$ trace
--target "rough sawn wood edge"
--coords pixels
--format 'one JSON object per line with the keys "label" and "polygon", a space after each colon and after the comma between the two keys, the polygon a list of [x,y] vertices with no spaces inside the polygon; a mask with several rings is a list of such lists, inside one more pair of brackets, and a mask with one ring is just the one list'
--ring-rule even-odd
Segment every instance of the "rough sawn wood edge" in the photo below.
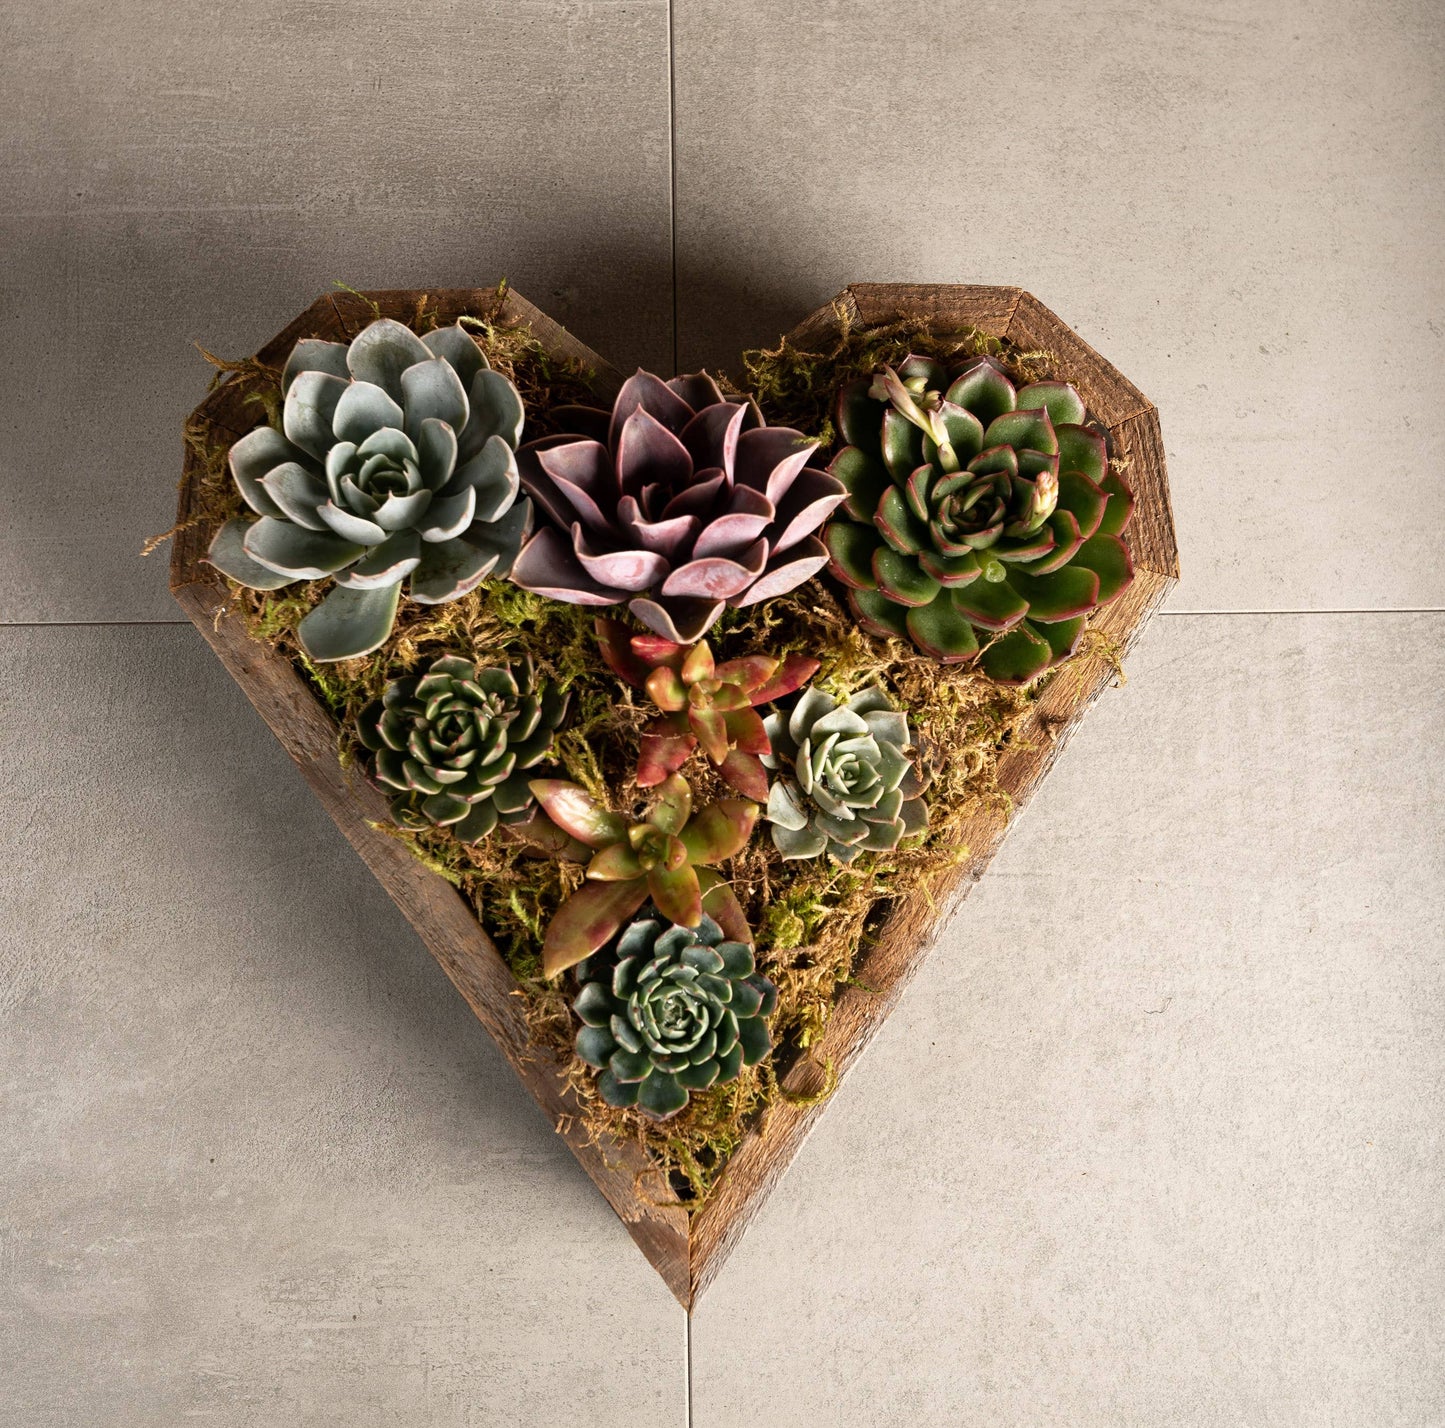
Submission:
{"label": "rough sawn wood edge", "polygon": [[[508,1062],[674,1294],[686,1306],[690,1301],[688,1217],[682,1208],[664,1203],[671,1193],[635,1144],[601,1148],[586,1143],[575,1099],[565,1086],[559,1068],[531,1047],[514,978],[466,901],[446,880],[420,863],[401,842],[379,830],[390,820],[386,801],[357,768],[340,765],[335,724],[288,659],[248,636],[241,618],[227,612],[228,583],[203,561],[205,532],[185,524],[192,512],[200,461],[188,445],[171,571],[172,593],[293,759],[337,825],[372,870],[501,1049]],[[256,355],[270,366],[279,366],[297,339],[307,336],[346,340],[375,315],[369,303],[400,321],[413,315],[422,293],[403,290],[321,298]],[[508,293],[496,319],[503,326],[527,325],[550,352],[579,360],[597,374],[599,391],[615,389],[621,379],[609,365],[514,292]],[[246,406],[228,382],[211,395],[192,417],[238,436],[258,423],[257,409]],[[434,291],[424,295],[445,323],[463,313],[488,314],[496,307],[496,289]]]}
{"label": "rough sawn wood edge", "polygon": [[[823,1037],[783,1080],[783,1098],[735,1151],[707,1204],[695,1215],[690,1239],[692,1300],[703,1293],[785,1171],[827,1103],[816,1098],[831,1072],[835,1086],[883,1023],[966,894],[983,873],[1013,821],[1097,696],[1115,678],[1113,665],[1100,654],[1077,659],[1055,677],[1034,707],[1022,736],[1001,758],[998,780],[1012,802],[1011,811],[980,811],[966,836],[968,859],[933,885],[931,898],[920,895],[896,907],[855,975],[858,984],[845,989],[835,1005]],[[965,285],[854,284],[801,322],[787,340],[799,347],[831,337],[843,322],[864,328],[917,319],[941,333],[972,327],[1014,341],[1026,350],[1048,350],[1056,357],[1059,374],[1077,385],[1091,410],[1107,427],[1136,496],[1136,577],[1131,587],[1091,622],[1125,653],[1178,579],[1177,551],[1157,416],[1145,397],[1033,296],[1019,289]]]}
{"label": "rough sawn wood edge", "polygon": [[[828,1067],[840,1079],[878,1029],[959,903],[990,861],[1011,821],[1001,811],[979,814],[968,860],[934,889],[933,902],[920,898],[897,908],[836,1006],[820,1045],[783,1080],[787,1095],[737,1150],[707,1205],[692,1219],[666,1201],[669,1193],[636,1146],[588,1146],[558,1067],[532,1051],[510,973],[464,898],[376,826],[387,820],[386,802],[357,769],[340,766],[335,725],[287,659],[248,637],[240,620],[226,613],[227,583],[203,561],[205,532],[189,524],[200,463],[188,447],[171,573],[174,595],[298,765],[338,826],[387,889],[676,1297],[688,1309],[704,1291],[801,1145],[827,1102],[814,1100]],[[1109,413],[1111,435],[1139,499],[1137,576],[1132,588],[1098,616],[1094,625],[1127,649],[1177,579],[1177,560],[1157,419],[1149,402],[1040,303],[1021,289],[979,286],[854,284],[788,335],[797,346],[828,335],[843,320],[866,327],[920,317],[939,332],[971,327],[1056,352],[1062,372],[1077,382],[1094,412]],[[497,289],[341,293],[318,300],[256,355],[278,367],[296,340],[307,335],[347,340],[376,313],[407,320],[424,299],[447,322],[461,313],[492,313],[503,326],[526,324],[551,352],[572,357],[597,372],[599,391],[614,390],[621,378],[607,363],[513,291],[496,307]],[[1025,738],[1004,757],[999,778],[1018,810],[1041,780],[1088,706],[1114,675],[1102,656],[1076,660],[1054,680],[1035,707]],[[191,418],[238,436],[257,422],[229,382],[213,393]]]}

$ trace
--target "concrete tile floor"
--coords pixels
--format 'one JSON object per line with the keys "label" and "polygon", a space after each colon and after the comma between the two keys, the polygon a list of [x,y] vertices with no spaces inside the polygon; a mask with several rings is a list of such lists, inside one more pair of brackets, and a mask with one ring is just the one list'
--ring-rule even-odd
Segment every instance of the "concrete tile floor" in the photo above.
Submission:
{"label": "concrete tile floor", "polygon": [[[0,233],[0,785],[7,795],[0,894],[0,1422],[22,1424],[697,1424],[1445,1424],[1441,1199],[1440,661],[1432,614],[1441,598],[1436,405],[1442,370],[1441,14],[1421,1],[1260,5],[894,4],[523,3],[249,7],[60,4],[13,8],[0,23]],[[854,278],[1020,282],[1055,307],[1162,407],[1186,580],[1130,666],[1131,686],[1105,699],[694,1319],[685,1319],[252,713],[133,551],[169,521],[180,422],[204,384],[189,342],[247,352],[337,277],[359,286],[489,282],[503,275],[619,363],[727,363]]]}

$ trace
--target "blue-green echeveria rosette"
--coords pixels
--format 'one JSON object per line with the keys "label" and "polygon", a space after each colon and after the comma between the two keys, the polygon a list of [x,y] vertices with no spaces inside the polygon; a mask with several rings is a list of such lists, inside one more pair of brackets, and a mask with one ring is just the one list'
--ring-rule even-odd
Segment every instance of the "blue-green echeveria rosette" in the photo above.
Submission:
{"label": "blue-green echeveria rosette", "polygon": [[217,531],[207,558],[226,575],[249,588],[271,590],[299,581],[330,578],[335,586],[297,628],[304,651],[317,662],[369,654],[385,642],[392,628],[404,580],[412,600],[433,605],[463,596],[486,578],[506,575],[531,525],[531,502],[520,495],[515,453],[524,420],[522,400],[510,380],[490,368],[476,343],[459,324],[420,336],[391,319],[377,319],[347,344],[309,338],[298,342],[283,370],[282,432],[264,426],[242,437],[230,450],[229,465],[240,494],[258,519],[234,518]]}
{"label": "blue-green echeveria rosette", "polygon": [[395,680],[357,719],[357,732],[364,746],[373,753],[373,775],[393,796],[390,809],[397,823],[412,830],[446,826],[463,842],[474,842],[490,834],[499,822],[518,823],[536,803],[528,785],[551,750],[554,734],[566,718],[569,699],[549,683],[538,683],[531,657],[489,668],[457,655],[435,659],[424,673]]}
{"label": "blue-green echeveria rosette", "polygon": [[1000,684],[1024,684],[1073,653],[1091,611],[1120,595],[1134,577],[1124,536],[1134,499],[1110,462],[1105,437],[1087,422],[1086,406],[1073,386],[1052,380],[1017,386],[998,363],[983,356],[950,373],[934,359],[910,355],[902,364],[846,384],[838,396],[837,423],[846,445],[828,468],[850,492],[824,535],[832,574],[848,587],[848,600],[861,624],[873,634],[905,638],[944,663],[978,659],[981,670]]}
{"label": "blue-green echeveria rosette", "polygon": [[863,690],[841,703],[815,686],[805,691],[791,711],[771,713],[764,721],[772,752],[761,761],[779,774],[771,786],[767,808],[774,844],[786,859],[814,858],[826,853],[840,863],[851,863],[861,851],[887,852],[897,847],[902,839],[926,831],[925,783],[908,751],[915,741],[905,714],[894,709],[884,691],[876,687]]}
{"label": "blue-green echeveria rosette", "polygon": [[743,1065],[755,1065],[773,1049],[768,1023],[777,1003],[776,985],[756,971],[752,949],[743,942],[727,940],[714,919],[704,916],[696,929],[673,925],[653,916],[640,916],[623,929],[613,952],[598,953],[575,968],[581,989],[573,1007],[583,1024],[575,1043],[579,1058],[599,1070],[598,1091],[607,1104],[620,1108],[635,1106],[653,1119],[667,1119],[687,1105],[690,1092],[734,1080]]}

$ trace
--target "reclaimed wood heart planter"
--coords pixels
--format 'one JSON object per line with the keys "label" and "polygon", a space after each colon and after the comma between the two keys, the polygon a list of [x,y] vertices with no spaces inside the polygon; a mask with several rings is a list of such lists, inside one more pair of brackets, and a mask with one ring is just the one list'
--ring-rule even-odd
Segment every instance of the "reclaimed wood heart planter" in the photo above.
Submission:
{"label": "reclaimed wood heart planter", "polygon": [[[338,757],[338,727],[291,659],[250,635],[234,607],[227,581],[204,560],[213,525],[205,504],[206,454],[228,446],[258,423],[244,369],[222,383],[191,415],[170,579],[176,599],[263,716],[339,826],[402,910],[677,1298],[688,1308],[705,1289],[827,1105],[824,1093],[861,1053],[968,890],[987,866],[1007,829],[1099,692],[1114,679],[1118,655],[1128,648],[1178,578],[1177,555],[1158,419],[1149,401],[1032,295],[1006,286],[852,285],[788,335],[795,348],[824,345],[845,326],[854,331],[916,322],[936,335],[973,330],[1007,340],[1017,350],[1048,353],[1056,372],[1074,384],[1127,476],[1137,504],[1129,538],[1136,578],[1118,598],[1095,612],[1089,626],[1104,636],[1053,674],[999,758],[996,781],[1008,799],[977,810],[964,831],[968,857],[932,883],[931,891],[896,901],[833,1004],[820,1040],[785,1069],[778,1097],[731,1155],[706,1201],[689,1211],[639,1144],[590,1144],[564,1066],[534,1045],[513,976],[469,904],[449,882],[385,832],[388,803],[359,766]],[[484,290],[346,292],[318,300],[258,353],[253,361],[275,370],[302,337],[348,341],[378,314],[406,322],[425,307],[438,323],[486,313],[499,328],[525,328],[550,356],[587,368],[597,397],[611,399],[621,374],[513,291]]]}

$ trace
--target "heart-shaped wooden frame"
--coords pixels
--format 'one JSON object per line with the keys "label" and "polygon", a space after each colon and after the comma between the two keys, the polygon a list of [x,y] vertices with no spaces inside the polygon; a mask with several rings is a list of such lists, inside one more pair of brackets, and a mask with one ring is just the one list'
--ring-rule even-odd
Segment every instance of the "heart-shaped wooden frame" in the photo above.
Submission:
{"label": "heart-shaped wooden frame", "polygon": [[[934,885],[932,901],[920,895],[897,906],[836,1003],[823,1038],[783,1079],[784,1096],[735,1152],[707,1203],[690,1218],[636,1145],[590,1146],[558,1067],[533,1052],[511,973],[461,894],[373,825],[388,820],[387,802],[358,767],[340,765],[336,725],[289,660],[248,636],[241,620],[230,613],[227,582],[203,560],[210,533],[198,516],[205,439],[227,444],[255,425],[255,409],[243,402],[244,383],[229,380],[192,413],[170,576],[171,591],[300,768],[332,817],[402,910],[679,1301],[689,1309],[707,1286],[821,1114],[825,1066],[841,1077],[878,1029],[958,904],[988,864],[1007,830],[1011,812],[979,810],[966,839],[969,859]],[[1106,426],[1138,503],[1129,536],[1137,577],[1126,592],[1095,615],[1091,625],[1127,650],[1178,578],[1177,553],[1158,418],[1151,402],[1035,297],[1013,287],[856,284],[802,322],[788,337],[799,346],[826,339],[846,320],[855,330],[917,319],[939,334],[974,328],[1053,355],[1058,373],[1078,387],[1093,418]],[[348,340],[377,314],[408,321],[424,299],[442,323],[486,313],[502,327],[526,326],[545,348],[594,370],[599,395],[610,396],[620,384],[621,374],[514,291],[474,290],[343,292],[317,301],[256,354],[259,361],[278,368],[301,337]],[[1018,812],[1096,696],[1114,678],[1114,666],[1102,653],[1074,658],[1046,685],[1020,738],[1001,755],[997,779]]]}

